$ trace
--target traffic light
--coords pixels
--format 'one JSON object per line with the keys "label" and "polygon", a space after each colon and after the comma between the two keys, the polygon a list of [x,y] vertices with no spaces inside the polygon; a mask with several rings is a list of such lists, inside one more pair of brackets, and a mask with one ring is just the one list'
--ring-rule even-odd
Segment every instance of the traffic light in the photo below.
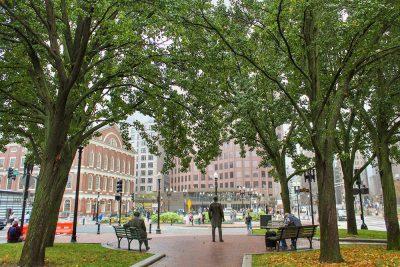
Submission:
{"label": "traffic light", "polygon": [[134,201],[135,201],[135,196],[133,192],[131,195],[131,200]]}
{"label": "traffic light", "polygon": [[15,176],[13,168],[9,167],[8,172],[8,179],[12,179],[15,180],[16,178],[16,174]]}
{"label": "traffic light", "polygon": [[122,193],[122,181],[120,178],[117,182],[117,193]]}

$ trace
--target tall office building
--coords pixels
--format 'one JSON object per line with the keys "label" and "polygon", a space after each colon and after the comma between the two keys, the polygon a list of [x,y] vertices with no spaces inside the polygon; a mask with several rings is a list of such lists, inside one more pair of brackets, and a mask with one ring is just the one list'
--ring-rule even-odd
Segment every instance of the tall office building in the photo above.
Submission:
{"label": "tall office building", "polygon": [[[141,136],[139,131],[135,128],[131,128],[130,132],[131,138],[131,142],[136,151],[135,156],[136,166],[135,177],[136,183],[135,192],[141,194],[145,193],[149,193],[157,191],[158,187],[157,182],[157,174],[161,171],[162,165],[160,162],[163,158],[158,156],[151,153],[148,145],[145,139]],[[147,135],[153,136],[157,134],[153,129],[154,121],[148,117],[143,123]]]}

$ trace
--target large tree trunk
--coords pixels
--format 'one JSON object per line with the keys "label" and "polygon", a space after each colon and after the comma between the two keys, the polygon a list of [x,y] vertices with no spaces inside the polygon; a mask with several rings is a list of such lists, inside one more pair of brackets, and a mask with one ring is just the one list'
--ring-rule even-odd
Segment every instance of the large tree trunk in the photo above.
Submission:
{"label": "large tree trunk", "polygon": [[281,191],[281,195],[284,211],[284,213],[291,213],[291,207],[290,203],[289,190],[287,181],[280,180]]}
{"label": "large tree trunk", "polygon": [[345,194],[346,213],[347,219],[347,233],[351,235],[358,235],[356,220],[356,218],[354,206],[353,183],[349,182],[345,180],[344,182]]}
{"label": "large tree trunk", "polygon": [[318,202],[320,234],[320,262],[327,262],[331,263],[343,261],[340,252],[337,218],[334,184],[333,167],[333,150],[330,146],[325,146],[324,154],[323,156],[317,151],[315,157],[317,174],[318,194]]}
{"label": "large tree trunk", "polygon": [[24,245],[19,264],[21,266],[44,266],[45,249],[48,244],[49,237],[54,231],[56,226],[60,204],[62,200],[63,195],[67,181],[67,175],[72,164],[73,158],[72,154],[66,149],[62,149],[62,157],[58,155],[52,159],[49,157],[41,162],[40,181],[37,193],[35,197],[29,229],[26,241]]}
{"label": "large tree trunk", "polygon": [[384,206],[384,212],[385,222],[387,230],[387,249],[392,250],[400,250],[400,235],[399,224],[397,214],[397,210],[396,195],[391,165],[389,153],[389,148],[387,144],[382,141],[377,149],[377,156],[380,175],[382,187]]}
{"label": "large tree trunk", "polygon": [[346,213],[347,217],[347,233],[351,235],[358,235],[357,228],[355,212],[354,205],[353,184],[354,184],[353,175],[353,164],[345,164],[345,163],[341,161],[341,163],[343,175],[345,194]]}

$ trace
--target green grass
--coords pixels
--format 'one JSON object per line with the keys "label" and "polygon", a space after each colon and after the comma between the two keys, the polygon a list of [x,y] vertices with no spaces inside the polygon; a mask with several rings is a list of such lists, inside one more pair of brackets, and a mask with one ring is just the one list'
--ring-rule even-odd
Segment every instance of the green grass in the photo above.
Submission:
{"label": "green grass", "polygon": [[[348,235],[346,229],[339,229],[339,237],[342,238],[346,238],[350,237],[366,239],[386,239],[387,237],[386,231],[366,230],[358,230],[358,235],[354,236],[352,235]],[[254,229],[253,231],[253,235],[265,235],[266,230],[264,229]],[[318,237],[320,236],[319,229],[318,229],[315,236]]]}
{"label": "green grass", "polygon": [[[46,266],[130,266],[152,255],[148,253],[144,253],[122,250],[114,250],[105,248],[98,244],[55,244],[54,247],[46,248],[46,258],[45,260]],[[19,243],[15,244],[0,244],[0,265],[5,266],[17,266],[18,260],[19,260],[23,243]]]}
{"label": "green grass", "polygon": [[[341,247],[341,252],[344,262],[339,266],[400,266],[400,253],[397,251],[386,251],[385,246],[367,245],[345,245]],[[252,260],[252,266],[256,267],[267,266],[314,266],[333,266],[331,265],[319,264],[319,250],[313,250],[309,251],[284,252],[274,253],[269,253],[253,255]]]}

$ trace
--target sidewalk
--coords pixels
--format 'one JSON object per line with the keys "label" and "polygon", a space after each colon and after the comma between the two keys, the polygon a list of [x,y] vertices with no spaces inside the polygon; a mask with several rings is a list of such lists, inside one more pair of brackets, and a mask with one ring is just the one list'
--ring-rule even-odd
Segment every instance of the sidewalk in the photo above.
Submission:
{"label": "sidewalk", "polygon": [[[152,266],[162,267],[167,266],[174,266],[178,267],[183,266],[220,267],[241,267],[243,255],[247,253],[266,253],[264,240],[264,236],[230,235],[223,236],[225,242],[211,242],[211,236],[203,235],[198,235],[194,232],[190,235],[168,235],[162,234],[160,235],[152,234],[148,236],[152,238],[149,243],[150,247],[150,253],[159,253],[166,254],[166,257]],[[78,235],[78,242],[85,243],[107,243],[112,246],[117,247],[116,237],[114,233],[106,233],[99,235],[88,233],[83,233]],[[56,242],[70,242],[70,236],[56,236]],[[308,241],[301,238],[298,242],[298,248],[308,248]],[[133,241],[131,245],[132,249],[138,250],[138,242]],[[125,239],[121,243],[121,248],[127,249],[127,243]],[[319,242],[313,243],[314,248],[319,248]]]}

